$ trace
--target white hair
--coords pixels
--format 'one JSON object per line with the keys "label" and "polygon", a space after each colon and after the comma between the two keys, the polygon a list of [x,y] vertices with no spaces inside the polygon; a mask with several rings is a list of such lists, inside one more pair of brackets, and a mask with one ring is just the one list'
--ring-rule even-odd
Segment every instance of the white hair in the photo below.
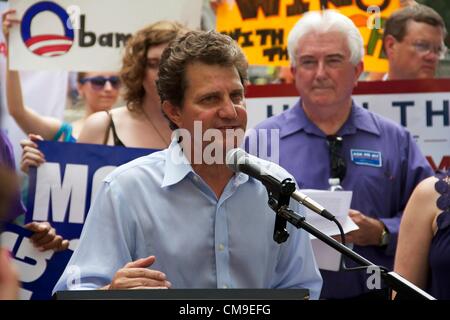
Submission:
{"label": "white hair", "polygon": [[296,66],[296,56],[299,42],[304,36],[315,32],[320,34],[332,32],[339,32],[347,38],[348,47],[350,51],[350,62],[354,65],[358,64],[364,58],[364,45],[362,36],[352,20],[338,12],[333,10],[326,10],[322,11],[311,11],[304,14],[291,30],[288,36],[288,52],[290,59],[291,66]]}

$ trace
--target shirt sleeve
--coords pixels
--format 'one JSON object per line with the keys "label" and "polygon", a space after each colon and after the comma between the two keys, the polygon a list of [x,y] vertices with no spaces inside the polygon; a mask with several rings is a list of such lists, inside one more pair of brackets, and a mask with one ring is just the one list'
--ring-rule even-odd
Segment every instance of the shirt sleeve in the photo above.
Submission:
{"label": "shirt sleeve", "polygon": [[61,277],[53,290],[53,293],[62,290],[72,290],[95,289],[108,285],[111,281],[115,273],[127,263],[132,261],[131,253],[133,249],[132,242],[129,236],[128,224],[119,212],[127,212],[123,209],[127,204],[126,199],[119,199],[119,193],[114,191],[114,186],[107,182],[104,182],[95,199],[89,211],[78,245]]}

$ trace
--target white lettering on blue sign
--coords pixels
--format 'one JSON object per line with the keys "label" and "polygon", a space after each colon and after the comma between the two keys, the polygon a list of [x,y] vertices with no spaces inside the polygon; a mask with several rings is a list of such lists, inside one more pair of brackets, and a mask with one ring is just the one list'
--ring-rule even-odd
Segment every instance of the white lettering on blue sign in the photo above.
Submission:
{"label": "white lettering on blue sign", "polygon": [[382,159],[381,152],[376,151],[364,150],[356,149],[352,149],[350,150],[351,156],[351,161],[356,164],[359,165],[371,166],[376,167],[381,167],[382,165]]}
{"label": "white lettering on blue sign", "polygon": [[[47,221],[62,222],[66,221],[67,209],[70,202],[70,207],[68,213],[68,223],[84,224],[88,182],[88,165],[70,164],[66,165],[63,178],[61,178],[61,172],[59,163],[46,162],[37,169],[36,182],[36,190],[33,213],[33,220],[40,221]],[[92,199],[101,184],[101,182],[116,166],[105,166],[98,169],[94,174],[92,184]],[[50,205],[51,204],[52,219],[49,219]]]}

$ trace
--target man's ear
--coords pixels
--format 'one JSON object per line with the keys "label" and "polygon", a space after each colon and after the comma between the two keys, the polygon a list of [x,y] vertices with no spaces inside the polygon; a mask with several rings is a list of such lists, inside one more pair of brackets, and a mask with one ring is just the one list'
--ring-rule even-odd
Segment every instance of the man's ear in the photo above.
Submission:
{"label": "man's ear", "polygon": [[291,63],[290,68],[290,70],[294,79],[294,83],[295,81],[296,67],[297,66],[293,66]]}
{"label": "man's ear", "polygon": [[181,113],[181,108],[174,105],[173,105],[170,101],[166,100],[162,103],[162,110],[166,116],[170,119],[170,121],[177,125],[177,127],[182,128]]}
{"label": "man's ear", "polygon": [[359,78],[361,74],[364,70],[364,63],[365,62],[361,61],[355,66],[354,65],[355,71],[354,88],[357,86]]}
{"label": "man's ear", "polygon": [[394,49],[394,47],[397,42],[397,40],[391,35],[387,35],[384,40],[384,48],[386,55],[388,58],[392,56],[392,53]]}

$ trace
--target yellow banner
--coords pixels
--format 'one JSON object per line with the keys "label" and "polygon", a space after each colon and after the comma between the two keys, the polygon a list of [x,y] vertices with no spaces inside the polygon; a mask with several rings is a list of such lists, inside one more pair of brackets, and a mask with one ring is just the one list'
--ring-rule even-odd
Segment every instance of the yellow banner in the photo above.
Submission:
{"label": "yellow banner", "polygon": [[388,67],[387,61],[382,52],[382,46],[383,22],[392,12],[400,7],[400,0],[260,0],[225,0],[217,9],[217,30],[229,35],[237,41],[244,50],[250,64],[261,65],[288,66],[287,43],[287,37],[290,30],[302,15],[307,11],[320,10],[321,8],[337,10],[349,17],[359,29],[364,39],[366,54],[364,61],[366,71],[377,72],[386,72]]}

